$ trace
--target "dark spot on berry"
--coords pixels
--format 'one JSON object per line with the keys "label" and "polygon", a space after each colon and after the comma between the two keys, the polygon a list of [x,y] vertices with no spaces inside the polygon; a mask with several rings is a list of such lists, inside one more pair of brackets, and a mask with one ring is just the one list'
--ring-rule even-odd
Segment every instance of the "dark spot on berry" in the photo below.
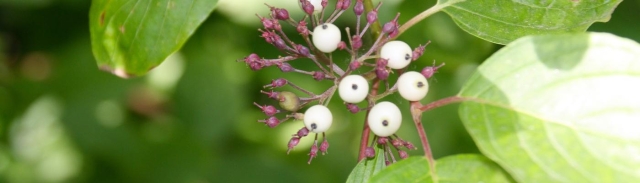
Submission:
{"label": "dark spot on berry", "polygon": [[327,29],[329,27],[325,24],[323,24],[322,27],[322,29]]}
{"label": "dark spot on berry", "polygon": [[388,127],[389,123],[387,120],[383,120],[382,123],[382,125],[386,127],[387,125]]}
{"label": "dark spot on berry", "polygon": [[353,90],[357,90],[358,89],[358,85],[356,84],[352,84],[352,86],[351,86]]}
{"label": "dark spot on berry", "polygon": [[424,85],[424,83],[420,82],[418,82],[417,85],[418,88],[422,88]]}
{"label": "dark spot on berry", "polygon": [[318,129],[317,128],[317,124],[315,123],[313,123],[310,125],[312,130]]}
{"label": "dark spot on berry", "polygon": [[406,55],[405,53],[405,60],[410,60],[411,59],[411,55],[407,53]]}

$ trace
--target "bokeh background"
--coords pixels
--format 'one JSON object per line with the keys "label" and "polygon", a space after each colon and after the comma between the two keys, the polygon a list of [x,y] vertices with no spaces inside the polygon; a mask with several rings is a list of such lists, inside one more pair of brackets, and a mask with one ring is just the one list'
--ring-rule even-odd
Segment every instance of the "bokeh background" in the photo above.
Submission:
{"label": "bokeh background", "polygon": [[[321,92],[330,87],[331,81],[316,82],[311,77],[293,73],[284,74],[274,67],[255,72],[236,60],[255,52],[263,57],[274,58],[280,55],[276,49],[263,41],[257,30],[261,25],[254,13],[265,16],[269,13],[264,3],[288,9],[292,16],[299,19],[302,15],[295,0],[221,0],[216,9],[181,49],[146,76],[130,79],[123,79],[98,70],[91,49],[88,20],[89,0],[0,0],[0,182],[343,182],[356,164],[358,145],[365,113],[349,114],[339,98],[335,96],[330,106],[335,118],[334,127],[327,133],[330,143],[329,154],[314,159],[311,165],[307,165],[308,151],[313,138],[305,137],[290,155],[286,154],[287,143],[291,135],[304,125],[298,121],[290,121],[271,129],[256,121],[267,117],[251,103],[276,104],[259,91],[274,78],[284,77],[312,91]],[[501,47],[474,37],[464,32],[444,13],[438,13],[415,26],[399,38],[414,46],[431,41],[423,57],[408,69],[419,70],[434,62],[447,64],[430,80],[431,90],[424,103],[456,94],[462,85],[480,63]],[[436,158],[461,153],[478,153],[477,148],[459,121],[456,105],[450,105],[424,113],[423,121]],[[638,41],[640,37],[640,1],[623,1],[608,23],[596,23],[589,30],[609,32]],[[435,0],[417,1],[385,0],[380,15],[381,20],[388,21],[399,11],[403,22],[434,4]],[[398,133],[418,146],[419,140],[409,117],[408,103],[395,94],[384,99],[398,104],[404,111],[404,124]],[[353,13],[349,11],[336,23],[340,26],[355,26]],[[307,60],[292,62],[296,68],[313,70],[313,65]],[[347,60],[338,53],[337,62],[344,66]],[[287,26],[290,37],[296,37],[295,29]],[[418,156],[421,151],[415,150],[409,153]]]}

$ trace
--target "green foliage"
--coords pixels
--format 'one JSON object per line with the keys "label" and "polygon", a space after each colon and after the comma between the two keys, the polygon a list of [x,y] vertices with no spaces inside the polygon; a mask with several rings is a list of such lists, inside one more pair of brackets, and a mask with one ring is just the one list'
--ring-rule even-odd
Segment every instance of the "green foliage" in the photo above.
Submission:
{"label": "green foliage", "polygon": [[157,66],[171,54],[178,50],[209,15],[217,4],[217,0],[201,0],[183,1],[161,0],[137,1],[117,0],[99,1],[92,1],[91,9],[89,15],[93,52],[100,68],[113,73],[121,77],[127,77],[143,75]]}
{"label": "green foliage", "polygon": [[495,163],[482,155],[472,154],[462,154],[442,158],[436,161],[436,177],[431,175],[428,164],[428,160],[424,157],[411,157],[393,164],[374,176],[370,182],[378,182],[382,183],[387,182],[490,182],[494,183],[513,182],[507,173]]}
{"label": "green foliage", "polygon": [[383,149],[377,145],[375,148],[376,156],[373,158],[368,158],[358,163],[352,171],[349,176],[346,182],[353,183],[368,182],[371,177],[379,172],[386,167],[385,160],[384,156],[379,153],[384,153]]}
{"label": "green foliage", "polygon": [[461,28],[471,34],[491,42],[499,44],[506,44],[521,37],[529,35],[550,34],[572,32],[583,32],[595,22],[605,22],[609,20],[613,11],[622,0],[606,1],[599,0],[553,1],[501,0],[439,0],[438,5],[444,7],[443,11],[450,15]]}
{"label": "green foliage", "polygon": [[632,182],[640,177],[639,171],[640,161],[636,157],[640,156],[640,130],[637,126],[640,118],[640,100],[637,96],[640,90],[636,83],[640,83],[640,45],[633,41],[604,33],[584,33],[580,34],[548,35],[522,38],[508,45],[496,53],[481,65],[458,95],[470,99],[460,107],[460,117],[483,153],[505,168],[516,180],[524,182]]}

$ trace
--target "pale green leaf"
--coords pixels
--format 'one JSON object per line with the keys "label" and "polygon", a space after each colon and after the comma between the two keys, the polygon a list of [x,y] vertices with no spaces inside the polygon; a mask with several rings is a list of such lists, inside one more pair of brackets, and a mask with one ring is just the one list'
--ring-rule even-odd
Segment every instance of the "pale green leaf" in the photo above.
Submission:
{"label": "pale green leaf", "polygon": [[213,10],[219,0],[139,0],[135,1],[125,0],[93,0],[89,14],[91,38],[93,53],[100,68],[113,73],[121,77],[130,77],[144,74],[158,65],[172,53],[179,49]]}
{"label": "pale green leaf", "polygon": [[358,183],[367,182],[372,176],[376,174],[384,168],[385,168],[385,162],[384,157],[381,153],[383,152],[381,148],[376,146],[375,149],[377,155],[373,158],[368,158],[364,160],[359,162],[350,174],[346,182],[351,183]]}
{"label": "pale green leaf", "polygon": [[637,182],[640,178],[640,85],[640,45],[630,40],[604,33],[582,33],[526,37],[515,41],[496,53],[483,63],[462,89],[459,96],[468,99],[460,107],[460,117],[481,151],[488,157],[503,167],[515,179],[521,182]]}
{"label": "pale green leaf", "polygon": [[376,175],[370,181],[383,183],[390,182],[464,182],[489,182],[493,183],[514,182],[507,173],[499,166],[484,156],[475,154],[464,154],[445,157],[436,161],[436,171],[437,177],[432,177],[429,168],[428,160],[424,157],[411,157],[393,164]]}
{"label": "pale green leaf", "polygon": [[574,32],[584,32],[591,25],[595,22],[604,22],[608,21],[612,13],[621,0],[573,0],[557,1],[547,0],[543,1],[533,0],[439,0],[438,6],[442,7],[445,12],[450,15],[461,28],[471,34],[492,42],[500,44],[506,44],[518,38],[529,35]]}

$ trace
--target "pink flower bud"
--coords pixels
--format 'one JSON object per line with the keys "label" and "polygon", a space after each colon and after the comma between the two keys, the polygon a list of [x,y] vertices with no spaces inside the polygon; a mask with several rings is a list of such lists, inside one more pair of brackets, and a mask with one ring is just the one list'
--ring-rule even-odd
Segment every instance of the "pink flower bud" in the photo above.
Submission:
{"label": "pink flower bud", "polygon": [[377,142],[379,144],[386,144],[388,142],[388,138],[384,137],[378,137]]}
{"label": "pink flower bud", "polygon": [[291,138],[288,144],[288,148],[287,153],[288,155],[290,151],[296,146],[297,146],[300,140],[300,138],[296,137],[292,137],[294,138]]}
{"label": "pink flower bud", "polygon": [[408,153],[407,152],[402,150],[398,150],[398,153],[401,159],[405,159],[408,158]]}
{"label": "pink flower bud", "polygon": [[377,12],[377,10],[373,10],[375,11],[372,11],[368,13],[366,18],[368,23],[371,24],[372,24],[376,21],[378,17]]}
{"label": "pink flower bud", "polygon": [[351,103],[347,103],[346,106],[347,108],[350,112],[355,114],[356,113],[360,111],[360,108],[356,105]]}
{"label": "pink flower bud", "polygon": [[320,151],[323,155],[326,154],[329,147],[329,144],[327,140],[325,139],[324,139],[320,146]]}
{"label": "pink flower bud", "polygon": [[352,46],[354,50],[357,50],[361,48],[363,44],[362,41],[361,37],[358,35],[354,35],[352,38]]}
{"label": "pink flower bud", "polygon": [[362,15],[364,11],[364,5],[362,1],[363,0],[357,0],[355,5],[353,9],[354,9],[354,13],[358,16]]}
{"label": "pink flower bud", "polygon": [[298,131],[296,135],[299,137],[304,137],[308,135],[309,134],[309,130],[305,127],[304,127]]}
{"label": "pink flower bud", "polygon": [[371,158],[375,157],[375,151],[373,147],[367,147],[365,150],[365,156],[369,158]]}

